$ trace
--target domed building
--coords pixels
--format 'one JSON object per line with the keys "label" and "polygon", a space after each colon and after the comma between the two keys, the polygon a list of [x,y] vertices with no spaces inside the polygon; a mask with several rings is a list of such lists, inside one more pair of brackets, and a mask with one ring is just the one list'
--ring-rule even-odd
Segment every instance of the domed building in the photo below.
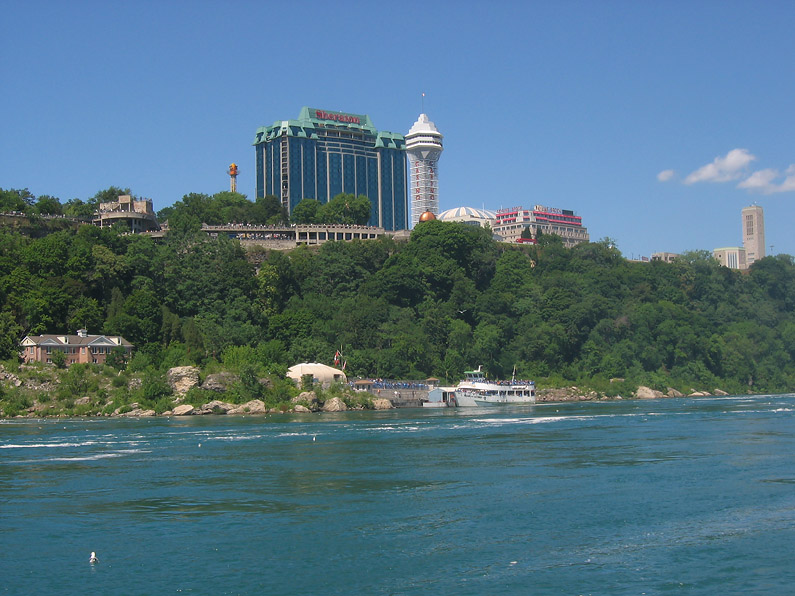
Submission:
{"label": "domed building", "polygon": [[436,220],[437,218],[435,214],[433,212],[429,211],[424,211],[419,217],[418,222],[423,222]]}
{"label": "domed building", "polygon": [[450,222],[459,222],[484,227],[488,225],[493,228],[496,220],[496,213],[493,211],[468,207],[460,207],[444,211],[437,216],[438,220]]}
{"label": "domed building", "polygon": [[303,376],[312,374],[313,382],[319,384],[324,387],[328,387],[334,383],[347,383],[347,377],[343,371],[320,363],[300,363],[289,368],[286,375],[300,386]]}

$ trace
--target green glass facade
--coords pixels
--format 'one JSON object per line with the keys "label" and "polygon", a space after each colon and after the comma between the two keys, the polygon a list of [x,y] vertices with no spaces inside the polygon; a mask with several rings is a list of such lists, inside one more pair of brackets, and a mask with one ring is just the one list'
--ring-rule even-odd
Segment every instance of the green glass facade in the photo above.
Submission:
{"label": "green glass facade", "polygon": [[297,120],[276,121],[272,126],[258,128],[254,143],[256,154],[256,197],[271,195],[278,196],[290,212],[303,198],[312,198],[324,203],[341,193],[367,196],[371,200],[372,209],[369,224],[389,230],[399,230],[408,228],[407,167],[404,136],[399,134],[376,130],[368,116],[321,110],[303,107]]}

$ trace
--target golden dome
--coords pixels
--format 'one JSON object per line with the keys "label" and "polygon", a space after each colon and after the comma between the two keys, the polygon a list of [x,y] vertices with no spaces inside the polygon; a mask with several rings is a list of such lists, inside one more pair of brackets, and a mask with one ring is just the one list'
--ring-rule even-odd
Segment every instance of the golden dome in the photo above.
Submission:
{"label": "golden dome", "polygon": [[430,211],[426,211],[421,214],[419,218],[419,222],[423,222],[435,220],[437,219],[435,214]]}

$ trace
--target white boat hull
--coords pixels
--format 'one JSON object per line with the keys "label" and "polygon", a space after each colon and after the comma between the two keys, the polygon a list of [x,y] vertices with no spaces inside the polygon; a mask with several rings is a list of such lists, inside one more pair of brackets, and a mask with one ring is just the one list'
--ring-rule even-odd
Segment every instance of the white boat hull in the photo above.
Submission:
{"label": "white boat hull", "polygon": [[460,407],[478,407],[507,404],[535,404],[535,384],[531,381],[495,381],[487,380],[482,370],[479,368],[475,371],[466,371],[464,380],[458,384],[455,393],[456,405]]}

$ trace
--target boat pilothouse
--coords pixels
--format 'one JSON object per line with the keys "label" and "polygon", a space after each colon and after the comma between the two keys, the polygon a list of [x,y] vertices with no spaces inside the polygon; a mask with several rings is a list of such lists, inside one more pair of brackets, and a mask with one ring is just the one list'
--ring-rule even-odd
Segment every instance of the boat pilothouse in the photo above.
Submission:
{"label": "boat pilothouse", "polygon": [[456,401],[458,406],[479,406],[495,404],[508,404],[535,403],[535,383],[532,381],[516,380],[515,376],[510,380],[487,380],[481,366],[477,370],[465,371],[465,378],[458,385],[455,392]]}

